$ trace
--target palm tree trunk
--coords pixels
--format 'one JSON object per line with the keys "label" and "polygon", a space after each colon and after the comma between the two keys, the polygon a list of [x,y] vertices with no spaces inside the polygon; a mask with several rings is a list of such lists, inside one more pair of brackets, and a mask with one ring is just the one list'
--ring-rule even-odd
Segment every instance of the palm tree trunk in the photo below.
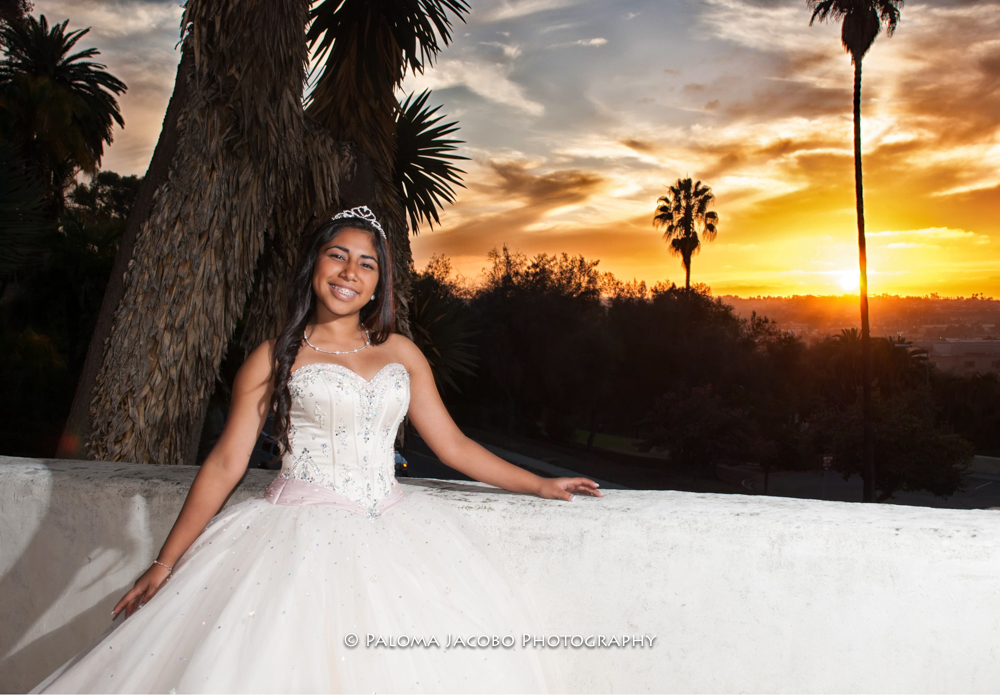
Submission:
{"label": "palm tree trunk", "polygon": [[[335,141],[326,130],[307,117],[304,137],[303,162],[285,181],[276,201],[270,225],[273,232],[260,258],[253,291],[247,305],[243,331],[239,339],[239,347],[245,355],[262,342],[277,335],[286,320],[289,278],[294,277],[302,235],[314,220],[322,220],[330,217],[341,209],[366,204],[372,200],[373,192],[358,179],[359,162],[346,143]],[[349,188],[350,183],[361,184],[362,193]]]}
{"label": "palm tree trunk", "polygon": [[307,54],[303,28],[307,20],[308,0],[275,3],[264,0],[188,0],[183,23],[192,26],[184,42],[194,54],[189,99],[178,120],[179,140],[167,183],[158,191],[151,214],[140,229],[96,386],[92,412],[94,456],[107,460],[181,464],[197,451],[190,441],[200,435],[199,421],[217,377],[219,366],[253,283],[254,270],[269,233],[275,201],[303,159],[302,89]]}
{"label": "palm tree trunk", "polygon": [[684,259],[684,266],[686,274],[685,289],[690,290],[691,264],[691,257],[687,257],[689,258]]}
{"label": "palm tree trunk", "polygon": [[859,291],[861,318],[862,383],[863,417],[863,502],[875,502],[874,433],[870,361],[871,351],[869,313],[867,286],[867,264],[862,175],[861,130],[861,101],[862,61],[860,56],[854,63],[854,150],[860,279]]}
{"label": "palm tree trunk", "polygon": [[91,424],[90,409],[99,370],[101,366],[105,345],[110,338],[115,313],[125,293],[124,277],[132,257],[139,230],[151,214],[155,192],[166,182],[178,142],[178,116],[187,103],[188,81],[193,62],[193,53],[185,48],[178,66],[174,89],[164,117],[160,135],[148,168],[139,189],[116,255],[101,307],[80,374],[71,408],[55,455],[61,458],[78,459],[86,456],[85,443],[91,438]]}

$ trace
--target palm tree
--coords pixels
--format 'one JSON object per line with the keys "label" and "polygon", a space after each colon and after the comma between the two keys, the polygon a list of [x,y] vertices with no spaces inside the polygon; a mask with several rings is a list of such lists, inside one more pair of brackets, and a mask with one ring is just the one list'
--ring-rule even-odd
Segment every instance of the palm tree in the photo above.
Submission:
{"label": "palm tree", "polygon": [[[194,462],[205,410],[222,360],[253,285],[258,260],[275,231],[298,224],[318,206],[326,210],[335,205],[337,185],[350,161],[340,156],[317,162],[311,158],[327,155],[330,149],[307,138],[301,102],[308,54],[304,36],[309,0],[268,1],[188,0],[182,20],[185,33],[181,64],[159,143],[132,212],[120,248],[125,264],[122,286],[107,289],[102,311],[112,315],[105,348],[96,330],[86,359],[97,364],[92,391],[82,375],[73,408],[90,403],[90,418],[67,424],[62,453],[68,454],[81,436],[89,440],[90,454],[101,460],[170,463]],[[298,201],[294,216],[284,215],[277,203],[294,198]]]}
{"label": "palm tree", "polygon": [[874,433],[870,370],[871,348],[867,286],[867,263],[863,195],[861,143],[861,104],[862,60],[884,26],[888,37],[893,34],[898,24],[904,0],[808,0],[813,10],[809,25],[815,21],[842,20],[842,45],[851,56],[854,67],[853,113],[854,123],[854,161],[859,254],[862,363],[863,436],[863,501],[875,502]]}
{"label": "palm tree", "polygon": [[668,193],[657,201],[658,205],[653,221],[654,226],[666,228],[663,235],[664,242],[668,242],[671,253],[681,256],[686,275],[686,289],[690,289],[691,257],[700,250],[702,240],[709,242],[714,240],[717,234],[718,214],[708,209],[716,199],[708,186],[703,185],[701,181],[693,182],[691,178],[678,179],[676,183],[668,187]]}
{"label": "palm tree", "polygon": [[[310,0],[242,0],[188,0],[182,22],[185,32],[181,63],[159,141],[121,243],[121,251],[101,311],[60,450],[67,457],[87,439],[91,456],[106,460],[169,463],[193,462],[208,400],[238,320],[242,320],[248,342],[272,335],[281,321],[285,287],[302,232],[343,205],[364,202],[378,211],[389,238],[398,279],[397,294],[405,304],[412,264],[405,217],[394,180],[397,104],[394,91],[405,69],[421,70],[450,37],[447,11],[466,12],[467,4],[455,0],[325,1],[310,9]],[[304,110],[303,95],[310,44],[317,49],[319,77]]]}
{"label": "palm tree", "polygon": [[76,44],[89,32],[89,28],[66,32],[67,21],[50,26],[43,14],[38,20],[31,16],[0,25],[0,40],[6,53],[0,64],[0,138],[17,146],[24,157],[33,164],[48,191],[53,212],[58,215],[64,208],[64,188],[79,168],[94,174],[101,161],[104,145],[112,143],[113,124],[125,125],[115,96],[125,93],[126,84],[104,70],[106,66],[88,59],[100,54],[94,47],[73,53]]}
{"label": "palm tree", "polygon": [[402,202],[393,181],[397,132],[396,114],[399,108],[395,93],[407,71],[422,73],[451,38],[452,15],[463,21],[470,5],[464,0],[320,0],[311,11],[307,38],[320,66],[315,86],[307,101],[307,114],[328,130],[335,139],[355,144],[371,167],[374,186],[369,198],[387,233],[393,261],[395,292],[398,305],[397,329],[408,334],[408,307],[411,296],[412,256]]}

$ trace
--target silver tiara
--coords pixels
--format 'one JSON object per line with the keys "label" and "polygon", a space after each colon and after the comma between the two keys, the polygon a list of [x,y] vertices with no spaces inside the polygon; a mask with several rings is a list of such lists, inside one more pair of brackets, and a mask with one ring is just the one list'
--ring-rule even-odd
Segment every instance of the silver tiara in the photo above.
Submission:
{"label": "silver tiara", "polygon": [[373,212],[366,206],[358,206],[340,212],[333,216],[332,220],[348,218],[356,218],[365,220],[371,223],[378,231],[384,240],[386,240],[386,235],[383,229],[377,220]]}

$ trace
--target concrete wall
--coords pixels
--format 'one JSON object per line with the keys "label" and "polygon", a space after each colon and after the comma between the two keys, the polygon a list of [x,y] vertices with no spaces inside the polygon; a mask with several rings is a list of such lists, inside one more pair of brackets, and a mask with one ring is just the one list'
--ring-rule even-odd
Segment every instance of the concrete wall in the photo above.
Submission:
{"label": "concrete wall", "polygon": [[[574,503],[539,500],[473,485],[414,480],[467,512],[469,523],[489,534],[506,565],[535,593],[546,626],[553,634],[656,634],[653,649],[559,649],[564,670],[578,692],[1000,692],[1000,513],[673,492],[610,491],[604,500],[580,498]],[[26,691],[108,626],[110,608],[154,557],[180,507],[194,471],[184,468],[0,458],[0,690]],[[252,470],[231,503],[260,493],[273,474]]]}

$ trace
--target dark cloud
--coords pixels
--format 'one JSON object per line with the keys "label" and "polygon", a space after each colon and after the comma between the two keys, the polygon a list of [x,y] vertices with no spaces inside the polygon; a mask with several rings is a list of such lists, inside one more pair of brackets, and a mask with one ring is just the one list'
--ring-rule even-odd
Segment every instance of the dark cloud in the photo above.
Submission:
{"label": "dark cloud", "polygon": [[[823,149],[846,147],[844,142],[813,138],[799,139],[784,138],[762,146],[751,144],[731,144],[720,145],[708,143],[695,146],[696,151],[704,156],[717,158],[713,164],[700,171],[699,175],[709,180],[723,176],[743,167],[751,167],[766,164],[776,159],[793,158],[801,154]],[[794,170],[794,162],[790,165]],[[790,174],[797,173],[790,170]]]}
{"label": "dark cloud", "polygon": [[603,189],[605,179],[594,172],[580,169],[568,169],[536,174],[528,162],[522,161],[499,162],[491,161],[486,164],[493,176],[484,181],[470,182],[469,188],[489,201],[517,201],[521,204],[499,213],[484,213],[472,215],[443,231],[435,233],[434,246],[441,253],[460,255],[483,254],[484,239],[499,239],[505,241],[517,241],[527,237],[536,238],[540,233],[524,229],[539,222],[548,211],[568,205],[583,203]]}
{"label": "dark cloud", "polygon": [[523,162],[491,162],[490,166],[497,175],[496,183],[490,187],[504,199],[511,197],[521,198],[530,206],[541,206],[547,209],[580,202],[589,197],[604,180],[596,173],[578,170],[566,170],[543,174],[532,174],[527,164]]}
{"label": "dark cloud", "polygon": [[645,154],[652,153],[657,150],[656,146],[651,142],[634,138],[628,138],[620,141],[621,144],[637,152]]}
{"label": "dark cloud", "polygon": [[908,38],[906,57],[918,67],[903,78],[897,91],[900,117],[908,119],[934,135],[936,142],[926,144],[942,146],[980,142],[997,132],[1000,109],[1000,52],[995,42],[1000,26],[1000,2],[980,2],[973,5],[981,11],[974,15],[967,12],[948,13],[947,20],[936,24],[933,31],[925,31]]}
{"label": "dark cloud", "polygon": [[[816,118],[833,114],[843,113],[851,108],[852,96],[850,89],[844,88],[822,87],[805,81],[771,81],[763,88],[756,91],[749,100],[733,102],[723,110],[730,116],[736,118],[750,118],[763,121],[791,117]],[[873,98],[869,91],[863,95],[867,99]]]}

